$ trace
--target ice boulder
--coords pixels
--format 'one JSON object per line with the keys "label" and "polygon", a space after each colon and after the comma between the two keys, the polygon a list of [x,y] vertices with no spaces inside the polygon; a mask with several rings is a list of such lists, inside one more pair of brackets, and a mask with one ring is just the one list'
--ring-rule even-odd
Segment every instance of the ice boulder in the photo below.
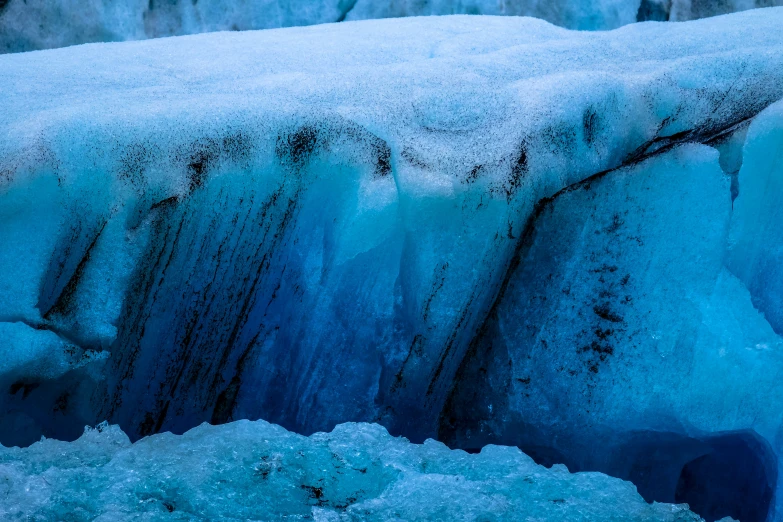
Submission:
{"label": "ice boulder", "polygon": [[[163,430],[183,431],[202,422],[262,417],[308,434],[347,420],[376,420],[419,441],[433,435],[455,374],[501,290],[537,202],[587,178],[661,152],[683,141],[704,141],[726,133],[783,95],[783,38],[777,30],[783,11],[775,8],[685,24],[631,26],[609,33],[572,33],[533,19],[462,17],[421,18],[250,33],[228,33],[10,55],[0,58],[4,118],[0,132],[0,257],[8,268],[0,274],[0,320],[48,331],[83,350],[112,352],[87,398],[73,393],[71,379],[42,379],[27,399],[43,409],[67,392],[72,403],[120,425],[134,438]],[[73,437],[89,419],[42,421],[42,434]]]}
{"label": "ice boulder", "polygon": [[616,521],[697,522],[703,520],[682,505],[648,504],[639,496],[632,484],[597,473],[570,473],[563,465],[545,469],[516,448],[489,445],[474,456],[430,440],[419,446],[389,435],[385,429],[375,424],[341,424],[331,432],[304,437],[263,421],[240,421],[220,426],[201,425],[182,435],[158,434],[132,444],[118,427],[104,424],[88,429],[73,443],[45,439],[25,449],[0,447],[0,490],[3,494],[0,515],[4,520],[94,520],[98,521],[163,520],[278,520],[361,521],[412,520],[426,521]]}

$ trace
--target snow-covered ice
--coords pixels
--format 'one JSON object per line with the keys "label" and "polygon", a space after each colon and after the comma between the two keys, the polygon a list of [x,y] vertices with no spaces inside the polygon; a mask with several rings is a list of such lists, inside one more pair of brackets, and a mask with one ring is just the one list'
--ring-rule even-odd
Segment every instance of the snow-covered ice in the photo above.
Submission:
{"label": "snow-covered ice", "polygon": [[574,32],[531,18],[459,16],[382,20],[252,32],[221,33],[0,55],[0,333],[1,443],[28,445],[43,435],[72,440],[105,418],[134,439],[166,430],[181,433],[201,424],[261,418],[306,435],[352,421],[375,422],[418,443],[431,436],[470,450],[491,443],[517,445],[540,461],[632,479],[646,500],[687,501],[706,519],[741,514],[743,522],[780,520],[781,387],[781,198],[783,110],[783,7],[675,24],[634,24],[609,32]]}

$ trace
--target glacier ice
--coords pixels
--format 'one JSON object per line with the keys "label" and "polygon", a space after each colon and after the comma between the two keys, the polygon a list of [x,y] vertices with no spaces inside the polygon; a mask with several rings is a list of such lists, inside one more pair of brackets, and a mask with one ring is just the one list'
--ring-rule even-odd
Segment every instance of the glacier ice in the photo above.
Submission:
{"label": "glacier ice", "polygon": [[[202,422],[261,417],[308,434],[347,420],[375,420],[418,441],[433,435],[457,368],[496,296],[536,202],[588,177],[657,152],[679,142],[705,140],[753,116],[783,94],[783,38],[776,33],[783,11],[775,8],[685,24],[630,26],[611,33],[573,33],[533,19],[460,17],[380,21],[252,33],[227,33],[11,55],[0,57],[0,81],[8,89],[0,103],[6,116],[0,141],[2,208],[2,257],[14,269],[0,273],[0,321],[20,321],[34,331],[48,330],[90,352],[111,351],[88,408],[119,424],[133,438],[162,430],[182,431]],[[54,400],[69,391],[56,381],[31,391],[30,399]],[[17,374],[15,383],[37,379]],[[760,49],[757,34],[769,35]]]}
{"label": "glacier ice", "polygon": [[[721,144],[716,149],[700,146],[678,148],[637,165],[578,184],[541,207],[497,304],[462,364],[456,386],[441,417],[440,440],[469,449],[489,442],[517,445],[544,462],[562,462],[577,470],[596,469],[634,482],[647,500],[686,502],[703,516],[731,514],[741,520],[778,520],[781,515],[773,499],[779,495],[781,412],[781,280],[780,181],[783,177],[783,103],[778,102],[755,117],[747,128],[736,131],[743,141],[735,198],[728,192],[739,152]],[[712,492],[711,501],[691,498],[679,486],[686,479]],[[719,464],[733,471],[723,478],[711,474]]]}
{"label": "glacier ice", "polygon": [[120,426],[132,441],[163,431],[182,433],[201,424],[262,418],[306,435],[352,421],[376,422],[418,443],[431,436],[471,451],[491,442],[518,446],[538,460],[632,480],[646,500],[686,503],[710,520],[739,514],[744,522],[781,519],[778,482],[781,433],[779,216],[783,79],[783,7],[677,24],[635,24],[609,32],[573,32],[531,18],[456,16],[371,21],[269,31],[223,33],[0,55],[0,295],[0,443],[26,446],[43,436],[72,440],[103,419]]}
{"label": "glacier ice", "polygon": [[733,214],[729,244],[728,267],[741,280],[751,293],[753,304],[764,316],[778,335],[783,335],[783,230],[780,226],[783,221],[783,112],[783,104],[778,103],[754,120],[748,131],[743,163],[737,177],[737,182],[740,189]]}
{"label": "glacier ice", "polygon": [[3,520],[267,520],[366,521],[406,520],[491,521],[626,521],[697,522],[703,520],[682,506],[644,502],[632,484],[597,473],[570,473],[563,465],[545,469],[514,447],[488,446],[474,456],[430,440],[419,446],[391,436],[381,426],[370,424],[341,424],[331,432],[304,437],[262,421],[239,421],[219,426],[201,425],[182,435],[158,434],[132,444],[117,426],[100,425],[95,429],[87,428],[79,439],[69,444],[47,438],[25,449],[0,447],[0,491],[3,495],[0,514]]}
{"label": "glacier ice", "polygon": [[[598,469],[633,481],[650,500],[696,503],[678,488],[687,464],[705,455],[721,456],[720,449],[729,446],[732,453],[741,455],[746,471],[734,466],[728,480],[710,476],[704,487],[713,490],[712,501],[696,511],[717,518],[729,515],[744,521],[765,521],[779,475],[774,454],[780,451],[777,435],[783,423],[780,406],[783,341],[754,306],[748,289],[726,268],[726,250],[731,218],[730,179],[719,167],[717,150],[701,145],[681,147],[631,167],[573,187],[540,210],[496,306],[463,364],[455,392],[444,412],[440,437],[451,444],[470,448],[498,442],[516,444],[545,460],[563,462],[575,469]],[[639,471],[653,464],[656,451],[666,450],[654,473]],[[644,440],[652,433],[668,435],[665,444]],[[741,182],[740,197],[748,197]]]}
{"label": "glacier ice", "polygon": [[465,14],[528,16],[540,18],[566,28],[584,30],[605,30],[640,21],[685,21],[755,8],[783,5],[782,0],[349,0],[38,0],[1,0],[0,5],[0,53],[28,51],[86,43],[133,40],[216,31],[264,29],[357,20],[413,16]]}

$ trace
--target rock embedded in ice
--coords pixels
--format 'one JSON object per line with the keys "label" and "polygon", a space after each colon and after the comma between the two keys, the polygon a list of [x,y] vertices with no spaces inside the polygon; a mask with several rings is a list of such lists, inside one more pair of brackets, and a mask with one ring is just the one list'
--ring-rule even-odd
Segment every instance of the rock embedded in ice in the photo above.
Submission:
{"label": "rock embedded in ice", "polygon": [[0,517],[6,520],[36,519],[45,520],[277,520],[368,521],[403,520],[572,521],[697,522],[701,519],[683,506],[645,503],[632,484],[597,473],[569,473],[565,466],[543,467],[514,447],[488,446],[473,456],[428,439],[422,446],[389,435],[383,427],[371,424],[341,424],[331,432],[304,437],[263,421],[239,421],[219,426],[202,425],[180,436],[165,433],[146,438],[132,444],[117,426],[102,425],[95,429],[87,428],[81,438],[70,443],[44,439],[25,449],[0,447]]}

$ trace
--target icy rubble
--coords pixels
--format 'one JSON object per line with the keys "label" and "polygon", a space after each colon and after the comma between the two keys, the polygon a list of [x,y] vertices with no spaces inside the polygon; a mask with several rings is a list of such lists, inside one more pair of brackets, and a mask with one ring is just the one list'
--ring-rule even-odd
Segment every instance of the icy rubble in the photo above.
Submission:
{"label": "icy rubble", "polygon": [[474,456],[428,439],[422,446],[389,435],[385,429],[375,424],[341,424],[331,432],[304,437],[263,421],[239,421],[217,427],[204,424],[182,435],[158,434],[132,444],[117,426],[100,425],[72,443],[44,439],[25,449],[0,447],[0,517],[4,520],[69,520],[73,521],[180,520],[313,520],[325,522],[406,520],[413,521],[573,521],[584,522],[641,521],[696,522],[702,520],[683,506],[644,503],[632,484],[597,473],[570,474],[564,466],[542,467],[514,447],[488,446]]}
{"label": "icy rubble", "polygon": [[94,42],[122,41],[209,32],[276,28],[319,24],[344,21],[413,16],[468,14],[529,16],[540,18],[569,29],[590,30],[605,30],[640,21],[685,21],[755,8],[783,5],[783,0],[455,0],[125,0],[2,0],[0,4],[0,53],[28,51]]}

